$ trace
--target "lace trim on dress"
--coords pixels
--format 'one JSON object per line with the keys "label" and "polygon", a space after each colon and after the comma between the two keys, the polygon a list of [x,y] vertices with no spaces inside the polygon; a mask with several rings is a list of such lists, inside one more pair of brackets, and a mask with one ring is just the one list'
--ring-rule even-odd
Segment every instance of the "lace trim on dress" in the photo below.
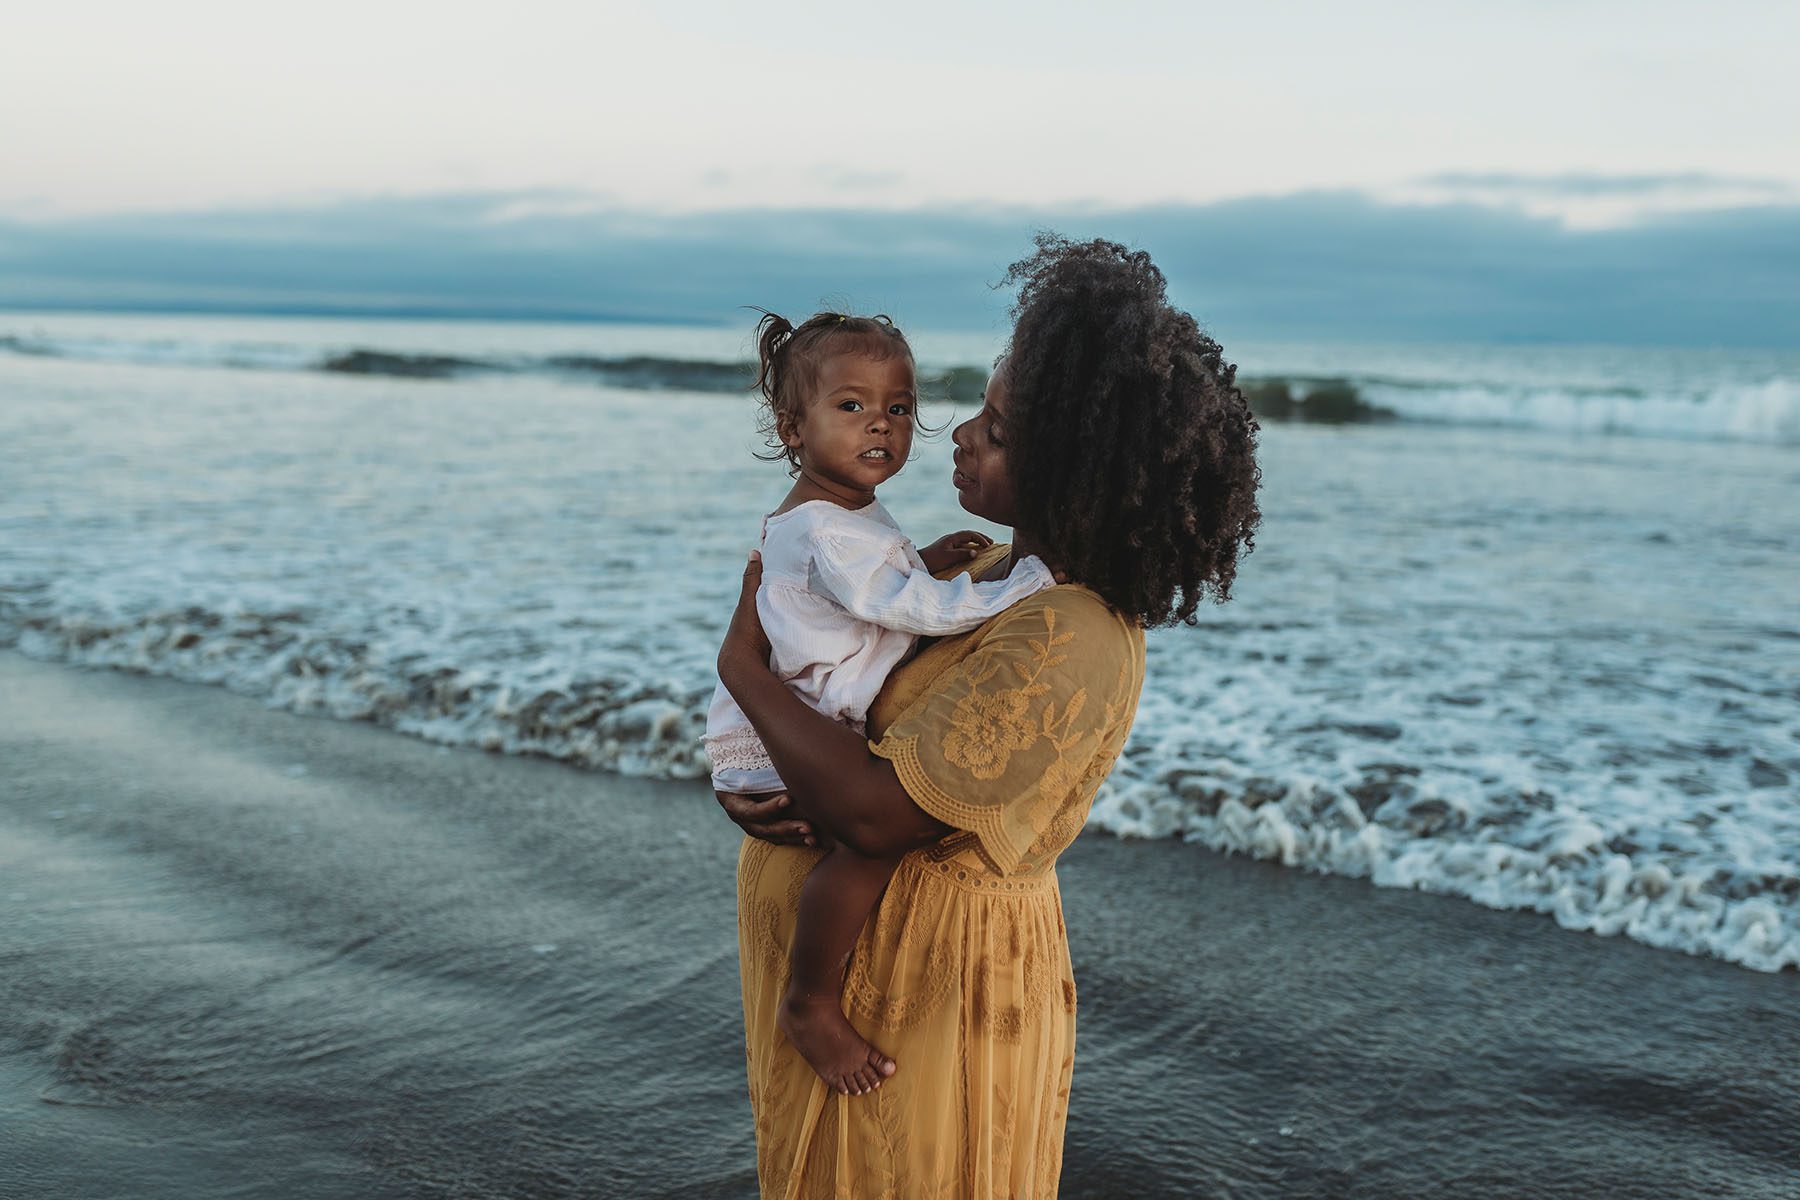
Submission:
{"label": "lace trim on dress", "polygon": [[704,747],[715,771],[732,769],[755,770],[773,767],[772,762],[762,742],[752,729],[717,735],[709,735],[703,738]]}

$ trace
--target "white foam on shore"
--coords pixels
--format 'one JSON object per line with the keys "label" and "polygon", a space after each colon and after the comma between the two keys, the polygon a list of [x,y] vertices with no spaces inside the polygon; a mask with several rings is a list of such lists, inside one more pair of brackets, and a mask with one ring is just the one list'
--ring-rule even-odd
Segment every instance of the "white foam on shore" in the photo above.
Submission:
{"label": "white foam on shore", "polygon": [[448,655],[424,647],[373,649],[368,632],[354,637],[312,626],[307,615],[290,612],[273,615],[243,610],[222,614],[190,610],[149,613],[117,623],[76,616],[0,623],[0,645],[10,631],[17,649],[33,657],[83,666],[121,669],[223,687],[296,713],[366,721],[438,743],[510,754],[537,755],[622,774],[669,778],[700,778],[709,772],[698,738],[704,727],[703,699],[697,687],[636,676],[628,667],[599,658],[575,672],[546,661],[504,671],[495,664],[459,665]]}
{"label": "white foam on shore", "polygon": [[[1235,679],[1217,687],[1231,702],[1195,707],[1217,672],[1194,669],[1178,642],[1198,632],[1177,629],[1153,639],[1151,680],[1127,756],[1096,800],[1093,826],[1126,837],[1181,837],[1223,850],[1395,886],[1463,896],[1488,906],[1549,912],[1565,927],[1626,936],[1660,947],[1712,955],[1766,972],[1800,964],[1800,814],[1788,788],[1737,789],[1731,802],[1704,802],[1647,787],[1623,789],[1602,771],[1570,772],[1566,794],[1545,786],[1507,730],[1439,729],[1406,737],[1395,719],[1405,703],[1368,709],[1358,722],[1334,728],[1286,688],[1281,678]],[[590,655],[577,672],[556,652],[462,666],[400,614],[356,637],[325,628],[316,613],[188,610],[107,623],[88,617],[7,614],[0,636],[33,657],[220,685],[294,712],[370,722],[442,744],[548,757],[592,768],[665,778],[702,778],[709,768],[698,742],[710,681],[648,677],[628,654]],[[1309,736],[1322,753],[1296,769],[1294,747]],[[1310,713],[1312,727],[1297,735],[1282,713]],[[1461,735],[1483,749],[1434,743]]]}
{"label": "white foam on shore", "polygon": [[[1637,844],[1632,833],[1655,842],[1664,830],[1640,825],[1615,833],[1579,805],[1538,793],[1503,798],[1425,781],[1365,813],[1342,784],[1312,777],[1272,785],[1268,779],[1245,780],[1221,773],[1186,775],[1177,789],[1115,776],[1097,801],[1090,821],[1120,836],[1185,838],[1212,848],[1333,874],[1367,878],[1376,884],[1460,896],[1496,909],[1527,909],[1552,915],[1565,928],[1625,936],[1661,948],[1711,955],[1764,972],[1800,966],[1800,871],[1768,856],[1761,871],[1732,860],[1719,844],[1700,848]],[[1773,834],[1800,845],[1800,820],[1787,802],[1767,796],[1718,832],[1721,843],[1754,843]],[[1624,840],[1631,853],[1609,849]]]}

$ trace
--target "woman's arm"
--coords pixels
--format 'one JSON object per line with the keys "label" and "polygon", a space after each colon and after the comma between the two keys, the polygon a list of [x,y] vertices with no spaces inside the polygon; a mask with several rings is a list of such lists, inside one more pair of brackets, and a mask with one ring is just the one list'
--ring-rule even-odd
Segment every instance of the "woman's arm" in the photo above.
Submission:
{"label": "woman's arm", "polygon": [[744,575],[739,601],[720,652],[718,666],[722,682],[754,726],[797,807],[831,837],[866,857],[886,857],[933,843],[953,829],[920,810],[901,785],[891,764],[870,752],[864,737],[810,708],[768,668],[770,648],[754,604],[762,569],[760,555],[753,552]]}

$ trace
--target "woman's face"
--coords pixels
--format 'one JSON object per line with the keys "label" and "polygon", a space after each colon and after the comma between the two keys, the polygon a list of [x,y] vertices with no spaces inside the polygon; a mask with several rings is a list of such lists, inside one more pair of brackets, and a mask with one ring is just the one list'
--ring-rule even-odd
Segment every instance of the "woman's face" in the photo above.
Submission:
{"label": "woman's face", "polygon": [[956,427],[953,433],[955,471],[953,477],[961,505],[966,511],[998,524],[1011,527],[1015,524],[1015,502],[1006,457],[1008,397],[1006,383],[1006,362],[1002,361],[995,369],[986,385],[983,408],[977,415]]}

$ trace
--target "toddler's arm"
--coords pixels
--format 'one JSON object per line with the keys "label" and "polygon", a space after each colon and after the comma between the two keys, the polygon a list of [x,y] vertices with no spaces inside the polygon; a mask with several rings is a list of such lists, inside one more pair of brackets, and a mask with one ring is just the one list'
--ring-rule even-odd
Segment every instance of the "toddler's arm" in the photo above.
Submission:
{"label": "toddler's arm", "polygon": [[1056,583],[1046,565],[1035,555],[1020,560],[1006,579],[978,582],[966,573],[942,580],[914,567],[896,552],[898,547],[869,540],[822,537],[814,553],[811,585],[836,601],[857,618],[900,632],[930,636],[958,633],[972,629],[1030,595]]}

